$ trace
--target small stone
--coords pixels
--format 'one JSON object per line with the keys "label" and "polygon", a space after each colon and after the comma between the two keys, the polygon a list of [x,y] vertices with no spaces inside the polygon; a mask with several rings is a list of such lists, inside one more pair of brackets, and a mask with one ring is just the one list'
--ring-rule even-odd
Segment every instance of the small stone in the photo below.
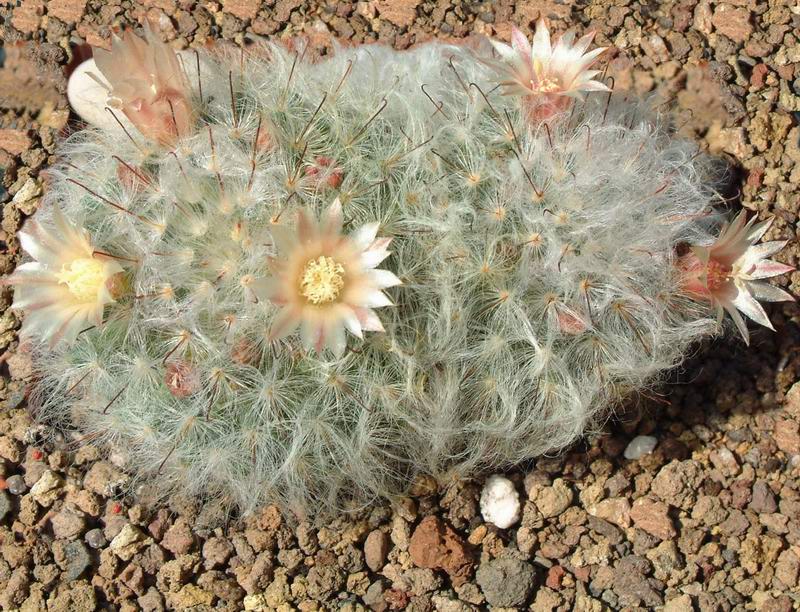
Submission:
{"label": "small stone", "polygon": [[81,612],[93,612],[98,609],[98,604],[96,595],[93,586],[84,580],[75,582],[60,592],[58,596],[48,601],[48,610],[58,611]]}
{"label": "small stone", "polygon": [[661,502],[657,502],[647,498],[639,498],[634,503],[630,512],[630,516],[636,526],[648,533],[662,540],[666,540],[674,537],[678,534],[668,514],[669,507],[665,504]]}
{"label": "small stone", "polygon": [[132,562],[127,565],[119,575],[118,579],[134,592],[138,596],[144,595],[144,573],[141,566],[138,563]]}
{"label": "small stone", "polygon": [[627,499],[623,497],[617,497],[603,500],[587,509],[588,513],[614,524],[623,529],[625,529],[630,526],[630,505]]}
{"label": "small stone", "polygon": [[121,471],[110,463],[103,461],[98,461],[92,464],[84,479],[83,487],[103,497],[113,497],[115,493],[115,489],[124,486],[128,481],[128,477]]}
{"label": "small stone", "polygon": [[[35,210],[37,197],[41,194],[41,187],[39,183],[30,177],[13,197],[12,202],[19,209],[26,214],[30,214]],[[12,378],[20,380],[29,378],[32,372],[32,363],[30,353],[22,352],[17,352],[9,360],[9,367],[11,371]]]}
{"label": "small stone", "polygon": [[92,565],[92,558],[84,543],[80,541],[68,542],[64,547],[65,563],[63,579],[67,582],[71,582],[76,580]]}
{"label": "small stone", "polygon": [[545,582],[545,586],[552,589],[557,590],[561,588],[561,581],[567,572],[561,565],[555,565],[548,570]]}
{"label": "small stone", "polygon": [[223,9],[224,11],[233,15],[243,21],[253,20],[257,14],[261,3],[257,0],[223,0]]}
{"label": "small stone", "polygon": [[362,599],[363,599],[364,603],[370,610],[383,612],[389,607],[384,598],[385,586],[382,580],[377,580],[370,585]]}
{"label": "small stone", "polygon": [[624,457],[629,460],[637,460],[643,456],[652,453],[659,441],[653,436],[637,436],[631,440],[625,449],[624,453]]}
{"label": "small stone", "polygon": [[171,608],[178,610],[184,610],[201,607],[201,606],[210,607],[215,598],[213,594],[195,585],[189,584],[182,587],[177,593],[169,593],[167,597]]}
{"label": "small stone", "polygon": [[543,488],[536,496],[533,500],[544,518],[549,518],[557,516],[563,513],[571,504],[573,500],[574,494],[571,488],[564,480],[559,478],[554,481],[552,486]]}
{"label": "small stone", "polygon": [[692,507],[696,499],[696,494],[702,479],[699,467],[692,460],[679,461],[675,460],[661,468],[652,483],[651,492],[662,500],[674,506],[688,510]]}
{"label": "small stone", "polygon": [[630,556],[622,559],[618,562],[614,570],[613,579],[614,592],[619,596],[619,603],[623,606],[635,606],[643,604],[649,609],[653,609],[662,605],[663,601],[661,595],[655,590],[646,577],[645,573],[649,567],[649,561],[640,557]]}
{"label": "small stone", "polygon": [[336,565],[328,564],[317,564],[310,569],[307,575],[307,591],[309,596],[319,601],[323,601],[330,598],[345,586],[346,577],[342,571]]}
{"label": "small stone", "polygon": [[20,475],[13,475],[6,480],[8,491],[14,495],[22,495],[27,491],[27,487],[25,483],[24,478]]}
{"label": "small stone", "polygon": [[713,526],[722,523],[727,517],[727,513],[719,497],[715,496],[701,496],[698,500],[692,511],[692,518],[701,521],[708,526]]}
{"label": "small stone", "polygon": [[[795,382],[786,394],[784,405],[785,410],[787,414],[795,419],[800,419],[800,382]],[[800,93],[799,89],[798,93]]]}
{"label": "small stone", "polygon": [[212,537],[205,542],[202,548],[202,555],[207,569],[213,569],[224,565],[234,552],[234,548],[230,541],[224,538],[218,537]]}
{"label": "small stone", "polygon": [[62,510],[53,516],[50,521],[55,537],[61,539],[75,539],[82,533],[86,526],[86,522],[83,512],[67,504]]}
{"label": "small stone", "polygon": [[481,564],[476,573],[476,580],[489,604],[493,606],[504,607],[519,607],[524,606],[536,586],[536,575],[532,567],[529,563],[513,558],[499,558]]}
{"label": "small stone", "polygon": [[8,129],[0,129],[0,149],[4,150],[12,155],[19,155],[31,148],[32,142],[26,131],[22,130]]}
{"label": "small stone", "polygon": [[777,560],[775,567],[775,579],[780,582],[780,586],[775,584],[775,586],[791,591],[797,588],[800,584],[798,580],[800,577],[800,554],[791,549],[787,549],[781,553]]}
{"label": "small stone", "polygon": [[165,607],[163,597],[155,587],[150,587],[145,594],[138,598],[137,601],[143,612],[164,612]]}
{"label": "small stone", "polygon": [[47,4],[47,11],[48,15],[56,18],[66,23],[71,24],[76,23],[80,21],[84,13],[87,0],[50,0]]}
{"label": "small stone", "polygon": [[2,522],[5,518],[12,510],[12,502],[11,498],[7,492],[3,490],[0,490],[0,522]]}
{"label": "small stone", "polygon": [[188,581],[193,572],[194,564],[194,560],[191,555],[186,555],[174,560],[169,561],[160,566],[157,572],[156,579],[156,584],[161,592],[177,592]]}
{"label": "small stone", "polygon": [[750,21],[751,17],[750,11],[745,8],[734,7],[726,3],[721,3],[714,10],[712,18],[712,22],[717,31],[738,43],[744,43],[753,32],[753,26]]}
{"label": "small stone", "polygon": [[239,579],[239,584],[250,594],[264,590],[269,584],[273,577],[274,571],[274,560],[270,552],[262,552],[256,558],[246,575]]}
{"label": "small stone", "polygon": [[154,538],[159,541],[163,538],[169,526],[170,515],[166,509],[162,508],[157,511],[155,518],[148,524],[147,529],[148,533]]}
{"label": "small stone", "polygon": [[364,553],[365,561],[370,570],[377,573],[384,567],[389,550],[389,538],[385,531],[375,529],[367,537],[364,544]]}
{"label": "small stone", "polygon": [[487,480],[480,495],[480,510],[485,521],[493,524],[502,529],[506,529],[520,520],[520,504],[519,495],[513,483],[508,479],[499,475],[492,475]]}
{"label": "small stone", "polygon": [[35,501],[44,507],[49,507],[59,498],[64,482],[56,473],[50,470],[46,470],[31,489],[30,494]]}
{"label": "small stone", "polygon": [[100,549],[106,545],[107,541],[102,529],[96,528],[92,529],[86,533],[85,538],[86,543],[93,549]]}
{"label": "small stone", "polygon": [[752,498],[748,508],[757,513],[773,513],[777,511],[778,507],[775,496],[768,484],[764,480],[759,480],[754,483],[752,491]]}
{"label": "small stone", "polygon": [[588,518],[588,524],[591,529],[603,536],[613,545],[619,544],[624,540],[622,533],[618,527],[606,520],[597,516],[589,515]]}
{"label": "small stone", "polygon": [[377,9],[381,18],[386,20],[401,28],[406,28],[412,25],[416,17],[416,7],[422,0],[378,0],[377,5]]}
{"label": "small stone", "polygon": [[682,594],[666,602],[663,609],[663,612],[688,612],[694,610],[694,609],[690,595],[686,594]]}
{"label": "small stone", "polygon": [[264,594],[256,594],[254,595],[248,595],[244,597],[243,602],[244,610],[247,612],[268,612],[270,609]]}
{"label": "small stone", "polygon": [[800,423],[793,420],[783,419],[779,419],[775,421],[774,432],[774,439],[778,448],[789,455],[793,455],[800,454]]}
{"label": "small stone", "polygon": [[128,523],[121,530],[110,543],[110,549],[121,559],[128,562],[136,553],[144,547],[149,540],[141,530],[134,526]]}
{"label": "small stone", "polygon": [[472,555],[461,538],[450,526],[445,524],[437,516],[429,516],[424,518],[414,531],[410,539],[409,550],[412,562],[418,567],[433,569],[442,569],[449,574],[454,585],[459,585],[465,583],[470,575],[473,563]]}
{"label": "small stone", "polygon": [[12,463],[20,463],[22,460],[22,447],[20,443],[8,436],[0,436],[0,458],[4,459]]}
{"label": "small stone", "polygon": [[180,516],[176,521],[166,532],[161,542],[162,546],[177,556],[187,553],[194,547],[195,539],[187,520]]}

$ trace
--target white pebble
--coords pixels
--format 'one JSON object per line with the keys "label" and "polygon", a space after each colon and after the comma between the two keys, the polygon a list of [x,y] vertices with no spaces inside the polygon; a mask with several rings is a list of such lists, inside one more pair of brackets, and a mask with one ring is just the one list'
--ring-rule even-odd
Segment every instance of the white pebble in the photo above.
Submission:
{"label": "white pebble", "polygon": [[500,475],[493,475],[486,481],[480,497],[480,507],[482,515],[485,521],[493,524],[502,529],[510,527],[520,519],[520,504],[518,492],[510,480]]}
{"label": "white pebble", "polygon": [[637,436],[629,443],[624,452],[624,457],[629,460],[636,460],[647,454],[652,453],[658,442],[656,438],[651,436]]}

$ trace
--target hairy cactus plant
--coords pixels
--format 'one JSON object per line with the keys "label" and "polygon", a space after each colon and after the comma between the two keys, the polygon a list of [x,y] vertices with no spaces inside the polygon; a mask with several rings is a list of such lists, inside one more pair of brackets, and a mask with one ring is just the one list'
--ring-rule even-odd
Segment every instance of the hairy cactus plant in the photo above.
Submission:
{"label": "hairy cactus plant", "polygon": [[[591,39],[563,39],[553,48],[543,24],[532,48],[515,32],[515,49],[431,44],[400,53],[381,46],[342,49],[318,64],[279,46],[175,55],[158,41],[130,38],[96,64],[93,77],[109,91],[111,125],[78,131],[60,146],[61,162],[51,169],[47,200],[20,239],[31,259],[11,278],[38,369],[34,405],[39,416],[117,451],[149,488],[166,493],[178,488],[249,511],[267,500],[310,512],[399,493],[417,473],[459,475],[510,464],[567,445],[599,423],[613,405],[657,380],[699,339],[718,330],[714,307],[737,308],[764,324],[763,312],[742,294],[768,300],[790,297],[753,280],[787,271],[788,267],[761,261],[779,246],[750,247],[766,229],[737,224],[712,247],[721,217],[713,210],[715,169],[693,144],[674,138],[667,123],[647,104],[609,93],[588,68],[597,53],[584,54]],[[530,82],[497,89],[509,72]]]}

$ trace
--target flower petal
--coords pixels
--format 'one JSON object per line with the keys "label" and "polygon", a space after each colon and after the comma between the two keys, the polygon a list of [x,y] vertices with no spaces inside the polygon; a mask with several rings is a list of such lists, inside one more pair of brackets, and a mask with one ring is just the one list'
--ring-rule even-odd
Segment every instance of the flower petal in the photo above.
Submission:
{"label": "flower petal", "polygon": [[751,246],[747,250],[745,256],[748,261],[766,259],[782,250],[789,242],[789,240],[781,240],[777,241],[771,241]]}
{"label": "flower petal", "polygon": [[377,287],[382,289],[395,286],[401,285],[402,281],[393,273],[387,270],[379,269],[372,269],[368,271],[368,275],[375,285]]}
{"label": "flower petal", "polygon": [[325,234],[340,234],[342,229],[343,221],[343,216],[341,203],[339,198],[337,197],[330,205],[326,212],[324,223],[321,231]]}
{"label": "flower petal", "polygon": [[313,350],[319,353],[321,349],[317,349],[317,345],[323,341],[324,335],[322,325],[320,325],[318,321],[304,320],[301,324],[300,329],[301,343],[308,352]]}
{"label": "flower petal", "polygon": [[275,248],[276,256],[283,257],[293,249],[297,242],[297,233],[292,229],[283,225],[276,224],[269,227],[269,231]]}
{"label": "flower petal", "polygon": [[362,254],[361,260],[362,264],[365,268],[374,268],[391,254],[387,249],[392,240],[391,238],[381,238],[375,240]]}
{"label": "flower petal", "polygon": [[353,309],[347,308],[342,314],[342,320],[345,327],[352,334],[360,339],[363,338],[361,323],[358,317]]}
{"label": "flower petal", "polygon": [[599,81],[594,80],[590,80],[582,83],[576,87],[577,90],[591,92],[611,92],[612,90],[609,86]]}
{"label": "flower petal", "polygon": [[774,331],[774,329],[767,315],[757,300],[746,290],[741,290],[733,301],[733,305],[740,311],[755,322]]}
{"label": "flower petal", "polygon": [[374,290],[364,295],[358,306],[370,308],[375,308],[389,306],[393,305],[392,301],[381,291]]}
{"label": "flower petal", "polygon": [[380,320],[375,312],[368,308],[356,308],[354,311],[359,320],[364,331],[384,332],[385,330]]}
{"label": "flower petal", "polygon": [[597,32],[593,31],[588,33],[583,36],[577,41],[573,47],[573,51],[580,55],[584,54],[591,44],[595,37],[596,33]]}
{"label": "flower petal", "polygon": [[298,212],[297,233],[297,237],[301,244],[307,244],[318,237],[318,225],[312,213],[307,208],[301,208]]}
{"label": "flower petal", "polygon": [[789,293],[777,287],[766,282],[747,282],[747,288],[756,300],[772,302],[795,301],[795,297]]}
{"label": "flower petal", "polygon": [[350,238],[353,242],[356,248],[360,251],[368,248],[375,240],[380,226],[380,222],[374,222],[363,225],[350,235]]}
{"label": "flower petal", "polygon": [[301,321],[300,313],[296,309],[288,307],[283,307],[274,318],[269,331],[268,338],[270,342],[284,338],[291,333],[297,328]]}
{"label": "flower petal", "polygon": [[344,354],[346,347],[346,339],[344,326],[340,320],[333,320],[326,323],[325,337],[326,335],[325,345],[330,348],[336,357],[339,358]]}
{"label": "flower petal", "polygon": [[287,301],[287,297],[281,293],[284,284],[279,277],[263,277],[254,279],[250,286],[251,289],[259,300],[268,300],[276,304],[281,305]]}
{"label": "flower petal", "polygon": [[746,345],[749,345],[749,332],[745,321],[736,309],[735,307],[730,306],[726,306],[725,309],[728,313],[735,324]]}
{"label": "flower petal", "polygon": [[516,26],[512,26],[512,31],[511,36],[513,49],[525,59],[530,57],[532,49],[530,44],[525,36]]}
{"label": "flower petal", "polygon": [[754,280],[768,278],[794,271],[796,269],[792,266],[770,260],[758,262],[748,273],[748,278]]}
{"label": "flower petal", "polygon": [[535,64],[537,60],[543,63],[545,70],[547,66],[545,62],[549,62],[550,57],[552,53],[552,49],[549,30],[544,18],[540,18],[538,22],[535,30],[531,52],[531,61]]}
{"label": "flower petal", "polygon": [[495,50],[502,59],[511,62],[517,61],[517,54],[515,50],[509,45],[499,41],[493,40],[489,40]]}
{"label": "flower petal", "polygon": [[[751,244],[758,242],[773,224],[775,218],[774,216],[764,221],[753,225],[749,230],[746,236],[746,240]],[[752,217],[751,222],[756,218],[757,217]]]}

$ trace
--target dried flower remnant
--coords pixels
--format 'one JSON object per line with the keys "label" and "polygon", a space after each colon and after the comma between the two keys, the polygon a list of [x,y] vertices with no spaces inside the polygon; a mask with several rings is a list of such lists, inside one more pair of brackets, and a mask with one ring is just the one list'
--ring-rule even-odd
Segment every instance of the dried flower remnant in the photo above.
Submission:
{"label": "dried flower remnant", "polygon": [[272,324],[269,336],[272,341],[284,337],[300,326],[303,345],[320,353],[326,346],[337,356],[342,356],[346,347],[345,329],[361,339],[364,331],[385,331],[373,308],[393,305],[382,290],[402,283],[392,272],[375,268],[391,253],[387,250],[392,238],[377,238],[378,222],[365,225],[348,237],[341,234],[343,219],[340,201],[336,199],[329,207],[319,224],[308,210],[300,210],[296,229],[276,224],[271,230],[277,253],[269,263],[274,276],[255,280],[253,288],[257,296],[282,307]]}
{"label": "dried flower remnant", "polygon": [[583,92],[600,91],[611,91],[606,85],[594,78],[601,71],[589,69],[604,51],[605,47],[586,52],[594,37],[594,32],[581,37],[573,46],[574,32],[566,32],[553,47],[546,21],[539,19],[532,46],[518,28],[512,26],[512,45],[491,40],[502,61],[490,63],[500,72],[504,94],[522,96],[525,108],[532,119],[541,121],[558,112],[567,109],[573,100]]}
{"label": "dried flower remnant", "polygon": [[320,188],[338,189],[343,179],[343,174],[342,169],[338,166],[332,158],[324,156],[317,156],[312,164],[305,169],[305,173],[308,178]]}
{"label": "dried flower remnant", "polygon": [[789,240],[773,241],[757,244],[772,224],[773,219],[755,224],[756,216],[746,221],[746,213],[742,210],[732,223],[725,225],[716,241],[708,247],[692,246],[690,252],[680,257],[678,261],[683,289],[692,296],[708,300],[716,307],[719,321],[726,311],[732,318],[745,342],[749,345],[749,333],[740,312],[761,325],[774,330],[759,301],[775,302],[795,300],[794,296],[762,280],[795,270],[791,266],[767,259],[782,250]]}
{"label": "dried flower remnant", "polygon": [[174,360],[167,363],[165,377],[165,383],[171,394],[175,397],[180,399],[189,397],[198,391],[200,387],[200,378],[196,368],[187,362],[182,360]]}
{"label": "dried flower remnant", "polygon": [[58,208],[53,208],[53,228],[45,228],[33,219],[18,235],[23,249],[35,260],[19,265],[14,273],[3,283],[15,286],[14,308],[27,311],[21,333],[23,337],[33,336],[48,341],[53,347],[61,341],[72,342],[82,329],[102,323],[104,308],[118,297],[119,277],[123,270],[118,262],[97,255],[85,230],[77,227],[65,218]]}
{"label": "dried flower remnant", "polygon": [[122,38],[114,36],[111,51],[94,48],[94,58],[97,68],[108,83],[108,103],[111,108],[120,110],[144,136],[166,147],[172,146],[179,138],[190,135],[193,128],[193,116],[188,85],[175,52],[171,47],[158,39],[149,27],[144,25],[145,39],[138,37],[129,30],[124,33]]}

